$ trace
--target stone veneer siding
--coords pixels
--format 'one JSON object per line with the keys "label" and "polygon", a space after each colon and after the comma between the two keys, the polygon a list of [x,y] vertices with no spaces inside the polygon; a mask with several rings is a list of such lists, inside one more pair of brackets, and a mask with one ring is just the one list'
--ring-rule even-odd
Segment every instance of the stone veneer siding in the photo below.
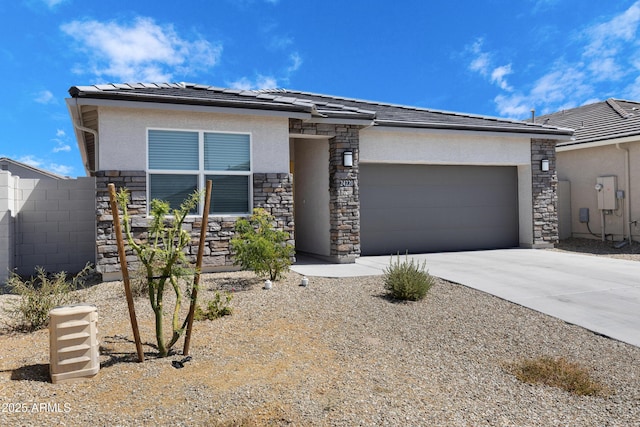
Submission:
{"label": "stone veneer siding", "polygon": [[[320,135],[329,137],[329,155],[330,227],[330,257],[334,262],[343,263],[355,262],[356,258],[360,255],[360,217],[358,153],[359,145],[359,131],[362,126],[339,124],[315,123],[305,122],[298,119],[290,119],[289,125],[291,134],[314,135]],[[342,157],[344,151],[353,151],[353,167],[344,167]]]}
{"label": "stone veneer siding", "polygon": [[[131,198],[128,208],[132,221],[132,230],[136,238],[144,239],[149,222],[147,215],[146,171],[98,171],[96,175],[96,222],[97,226],[96,243],[97,254],[96,259],[97,270],[107,280],[117,279],[121,277],[116,238],[114,232],[108,192],[108,183],[115,183],[116,191],[125,186],[130,192]],[[292,176],[288,173],[255,173],[253,177],[253,199],[254,207],[263,207],[276,218],[278,227],[290,232],[292,245],[294,232],[293,211]],[[233,265],[229,244],[235,232],[235,222],[239,216],[210,216],[206,239],[203,261],[203,270],[208,271],[230,269]],[[187,249],[188,259],[195,264],[198,248],[198,242],[201,226],[201,216],[188,216],[182,226],[193,236],[192,243]],[[127,250],[127,259],[131,272],[138,267],[137,258],[131,250]]]}
{"label": "stone veneer siding", "polygon": [[[556,140],[532,139],[531,144],[532,193],[533,211],[533,248],[539,248],[552,247],[559,241],[558,226],[557,195],[558,178],[557,177],[555,152]],[[549,171],[545,172],[541,170],[541,159],[549,159]]]}

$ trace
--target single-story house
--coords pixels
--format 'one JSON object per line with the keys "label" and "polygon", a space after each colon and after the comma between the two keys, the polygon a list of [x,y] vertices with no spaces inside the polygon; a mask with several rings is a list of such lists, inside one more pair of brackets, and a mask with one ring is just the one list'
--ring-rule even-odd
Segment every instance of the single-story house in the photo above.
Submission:
{"label": "single-story house", "polygon": [[[97,202],[96,243],[98,271],[107,279],[120,276],[106,185],[126,186],[132,191],[133,227],[144,233],[150,200],[157,197],[175,204],[195,189],[202,189],[206,180],[213,180],[213,193],[204,267],[209,270],[232,265],[229,244],[236,219],[261,206],[272,213],[280,227],[290,232],[297,251],[340,263],[352,262],[361,255],[470,250],[518,247],[552,247],[558,239],[555,158],[556,143],[569,141],[574,130],[555,126],[287,90],[235,90],[195,84],[114,84],[70,87],[67,103],[87,173],[96,178]],[[197,232],[197,213],[186,226]]]}
{"label": "single-story house", "polygon": [[636,239],[640,231],[638,222],[640,218],[640,103],[617,99],[603,101],[538,117],[536,123],[555,126],[575,128],[575,140],[559,142],[556,149],[559,190],[560,229],[561,238],[574,237],[587,237],[618,241]]}

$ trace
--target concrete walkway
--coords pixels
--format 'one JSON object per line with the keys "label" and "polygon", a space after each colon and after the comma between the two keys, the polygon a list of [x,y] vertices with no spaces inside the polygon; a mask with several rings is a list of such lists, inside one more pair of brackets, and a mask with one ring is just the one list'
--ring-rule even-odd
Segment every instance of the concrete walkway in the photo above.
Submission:
{"label": "concrete walkway", "polygon": [[[426,261],[426,267],[432,275],[495,295],[504,299],[555,317],[606,336],[640,347],[640,262],[551,251],[523,249],[423,254],[410,256],[419,262]],[[390,262],[390,256],[360,257],[355,264],[329,264],[309,258],[303,258],[291,269],[309,277],[347,277],[373,275],[381,275]]]}

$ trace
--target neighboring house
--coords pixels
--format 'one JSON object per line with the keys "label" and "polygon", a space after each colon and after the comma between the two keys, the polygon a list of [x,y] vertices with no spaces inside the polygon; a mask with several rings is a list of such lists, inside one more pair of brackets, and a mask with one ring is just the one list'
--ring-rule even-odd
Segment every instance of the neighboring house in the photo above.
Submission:
{"label": "neighboring house", "polygon": [[[122,84],[70,87],[67,103],[87,173],[97,179],[97,266],[105,279],[120,277],[107,193],[109,182],[132,190],[133,227],[143,234],[151,198],[168,199],[173,205],[211,178],[214,187],[205,261],[207,271],[232,265],[229,247],[235,220],[260,206],[273,213],[280,227],[290,232],[297,251],[340,263],[353,262],[359,255],[367,255],[521,247],[551,247],[557,242],[555,144],[570,140],[573,130],[546,125],[285,90],[244,91],[181,83],[177,84]],[[186,224],[197,237],[197,214]],[[541,160],[548,160],[549,170],[541,170]],[[189,253],[194,258],[198,246],[194,244]]]}
{"label": "neighboring house", "polygon": [[6,158],[0,158],[0,286],[6,281],[10,272],[14,271],[22,275],[31,275],[35,273],[35,268],[39,266],[50,272],[65,271],[72,273],[81,270],[87,262],[94,263],[95,257],[95,179],[91,178],[70,179]]}
{"label": "neighboring house", "polygon": [[573,237],[590,237],[617,241],[637,239],[640,232],[639,224],[640,216],[640,103],[615,99],[603,101],[538,117],[535,123],[575,128],[575,140],[558,143],[557,148],[557,167],[559,183],[560,231],[561,238]]}
{"label": "neighboring house", "polygon": [[6,157],[0,157],[0,171],[8,171],[14,176],[18,176],[25,179],[41,179],[45,178],[58,179],[68,179],[68,177],[64,177],[60,175],[16,161]]}

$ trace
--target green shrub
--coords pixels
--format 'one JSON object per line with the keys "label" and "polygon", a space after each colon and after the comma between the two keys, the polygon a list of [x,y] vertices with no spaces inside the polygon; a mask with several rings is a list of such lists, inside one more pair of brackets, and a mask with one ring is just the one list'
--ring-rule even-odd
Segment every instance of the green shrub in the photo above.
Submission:
{"label": "green shrub", "polygon": [[581,396],[607,396],[610,394],[608,389],[596,381],[592,380],[587,370],[576,363],[570,362],[563,358],[540,357],[535,359],[530,359],[524,360],[508,365],[507,369],[521,381],[530,384],[542,384],[563,389],[568,392]]}
{"label": "green shrub", "polygon": [[232,314],[233,309],[230,305],[233,295],[228,292],[224,292],[224,300],[220,292],[216,292],[215,296],[213,300],[208,301],[207,306],[207,311],[204,311],[198,304],[194,313],[194,320],[200,321],[207,320],[213,320],[228,315]]}
{"label": "green shrub", "polygon": [[275,229],[273,224],[274,218],[265,210],[257,207],[249,219],[241,218],[237,220],[236,225],[237,236],[231,240],[231,246],[234,252],[234,264],[252,271],[259,277],[267,277],[273,281],[281,278],[283,273],[289,270],[294,254],[294,247],[287,241],[291,238],[288,232]]}
{"label": "green shrub", "polygon": [[6,311],[11,314],[14,319],[14,328],[29,331],[34,331],[47,326],[49,318],[49,311],[55,307],[78,302],[72,292],[82,286],[86,277],[91,271],[90,264],[86,264],[82,271],[68,280],[67,273],[63,271],[49,275],[42,267],[36,267],[36,276],[26,280],[13,272],[7,283],[11,292],[20,296],[16,302],[11,304]]}
{"label": "green shrub", "polygon": [[405,255],[405,260],[401,262],[398,254],[395,263],[391,257],[390,265],[384,270],[384,285],[394,299],[416,301],[422,299],[426,294],[434,282],[434,278],[425,269],[426,262],[420,264],[408,259],[408,255]]}

